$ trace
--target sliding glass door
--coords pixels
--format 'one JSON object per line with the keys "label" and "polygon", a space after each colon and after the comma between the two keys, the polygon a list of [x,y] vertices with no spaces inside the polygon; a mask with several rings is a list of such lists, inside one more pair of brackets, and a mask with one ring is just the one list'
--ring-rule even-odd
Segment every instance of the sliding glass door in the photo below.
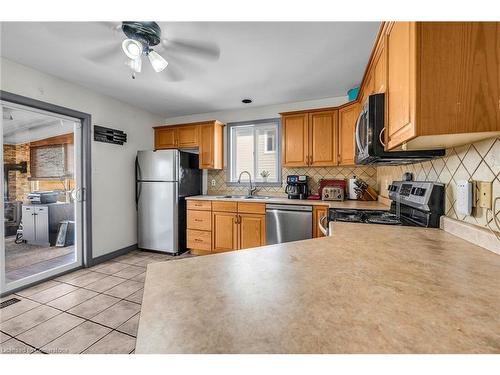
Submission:
{"label": "sliding glass door", "polygon": [[3,199],[2,212],[4,219],[1,231],[0,272],[2,294],[9,292],[82,266],[83,262],[83,208],[84,200],[83,189],[82,124],[80,119],[64,116],[60,114],[3,101],[1,105],[2,113],[1,151],[3,183],[1,190]]}

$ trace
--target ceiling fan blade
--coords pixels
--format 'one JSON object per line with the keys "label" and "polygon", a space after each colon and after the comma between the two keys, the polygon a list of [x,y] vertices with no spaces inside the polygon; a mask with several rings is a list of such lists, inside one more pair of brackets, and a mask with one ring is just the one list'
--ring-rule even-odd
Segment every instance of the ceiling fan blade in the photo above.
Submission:
{"label": "ceiling fan blade", "polygon": [[100,47],[95,48],[94,50],[84,55],[85,58],[94,62],[99,63],[104,63],[114,61],[119,61],[119,57],[123,54],[121,48],[121,44],[114,42],[112,44],[108,44]]}
{"label": "ceiling fan blade", "polygon": [[220,55],[220,49],[216,44],[208,42],[200,42],[188,40],[178,39],[162,39],[161,45],[165,50],[169,52],[188,55],[196,58],[200,58],[215,61],[219,59]]}
{"label": "ceiling fan blade", "polygon": [[93,40],[104,37],[109,36],[113,38],[117,38],[123,36],[121,29],[122,22],[46,22],[44,25],[46,30],[50,33],[55,35],[60,38],[74,40],[80,40],[84,39]]}

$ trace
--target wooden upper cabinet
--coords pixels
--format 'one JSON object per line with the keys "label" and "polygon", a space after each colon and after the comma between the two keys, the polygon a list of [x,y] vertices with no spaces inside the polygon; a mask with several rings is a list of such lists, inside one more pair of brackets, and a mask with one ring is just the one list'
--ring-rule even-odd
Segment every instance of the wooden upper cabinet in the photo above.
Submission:
{"label": "wooden upper cabinet", "polygon": [[384,37],[378,47],[374,54],[373,69],[373,93],[385,93],[387,89],[387,69],[386,58],[385,41],[385,37]]}
{"label": "wooden upper cabinet", "polygon": [[406,140],[413,138],[415,134],[415,124],[414,120],[415,108],[415,24],[411,22],[395,22],[389,28],[387,32],[386,42],[388,69],[388,80],[386,126],[386,134],[387,146],[389,149],[400,144]]}
{"label": "wooden upper cabinet", "polygon": [[308,113],[302,113],[298,114],[282,115],[282,165],[288,167],[308,166],[308,160],[309,134],[308,129]]}
{"label": "wooden upper cabinet", "polygon": [[177,138],[178,140],[177,144],[179,148],[191,148],[198,147],[198,138],[199,130],[198,126],[191,125],[193,126],[182,126],[178,128]]}
{"label": "wooden upper cabinet", "polygon": [[219,122],[215,121],[213,122],[209,122],[199,126],[199,165],[201,169],[223,169],[223,124]]}
{"label": "wooden upper cabinet", "polygon": [[339,152],[338,165],[354,165],[355,163],[354,159],[355,149],[354,142],[355,144],[355,128],[361,106],[356,102],[351,104],[341,108],[340,107],[338,116],[339,120],[339,134],[338,141]]}
{"label": "wooden upper cabinet", "polygon": [[338,126],[337,122],[338,110],[326,109],[307,112],[291,113],[286,113],[282,114],[282,165],[286,167],[317,166],[333,166],[337,164],[337,138]]}
{"label": "wooden upper cabinet", "polygon": [[155,149],[168,149],[177,148],[181,149],[192,148],[199,148],[199,169],[223,169],[223,128],[224,124],[214,120],[200,123],[155,127]]}
{"label": "wooden upper cabinet", "polygon": [[238,249],[238,226],[237,222],[238,218],[237,213],[225,212],[212,212],[212,250],[215,252],[223,252]]}
{"label": "wooden upper cabinet", "polygon": [[265,215],[251,214],[239,214],[239,249],[251,248],[252,247],[264,246],[266,243],[265,220]]}
{"label": "wooden upper cabinet", "polygon": [[177,127],[162,127],[160,128],[155,128],[155,149],[166,149],[177,148]]}
{"label": "wooden upper cabinet", "polygon": [[500,131],[500,22],[417,22],[419,89],[418,135],[425,139],[432,139],[435,134],[458,134],[454,138],[458,138],[464,133],[487,133]]}
{"label": "wooden upper cabinet", "polygon": [[337,123],[337,110],[332,111],[314,112],[309,114],[309,166],[333,166],[337,164],[337,134],[338,130]]}
{"label": "wooden upper cabinet", "polygon": [[[384,25],[384,32],[379,41],[385,51],[385,69],[382,52],[379,58],[380,72],[386,71],[386,149],[391,150],[399,149],[414,150],[430,148],[448,148],[500,135],[500,22],[390,22]],[[383,76],[378,83],[383,86]]]}

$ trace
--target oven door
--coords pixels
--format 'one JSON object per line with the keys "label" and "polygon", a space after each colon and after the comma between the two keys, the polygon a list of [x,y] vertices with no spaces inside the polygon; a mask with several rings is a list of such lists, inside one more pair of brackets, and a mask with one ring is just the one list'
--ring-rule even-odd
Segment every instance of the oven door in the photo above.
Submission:
{"label": "oven door", "polygon": [[368,100],[363,107],[357,120],[355,131],[355,164],[366,164],[370,160],[369,150],[370,134],[368,114]]}

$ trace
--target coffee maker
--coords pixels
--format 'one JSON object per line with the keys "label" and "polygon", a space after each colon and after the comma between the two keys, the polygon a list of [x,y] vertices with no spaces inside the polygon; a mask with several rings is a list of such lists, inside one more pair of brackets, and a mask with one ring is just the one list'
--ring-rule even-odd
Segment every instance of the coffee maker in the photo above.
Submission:
{"label": "coffee maker", "polygon": [[287,175],[287,184],[284,192],[288,194],[288,199],[306,199],[308,195],[308,187],[307,182],[309,177],[305,175]]}

